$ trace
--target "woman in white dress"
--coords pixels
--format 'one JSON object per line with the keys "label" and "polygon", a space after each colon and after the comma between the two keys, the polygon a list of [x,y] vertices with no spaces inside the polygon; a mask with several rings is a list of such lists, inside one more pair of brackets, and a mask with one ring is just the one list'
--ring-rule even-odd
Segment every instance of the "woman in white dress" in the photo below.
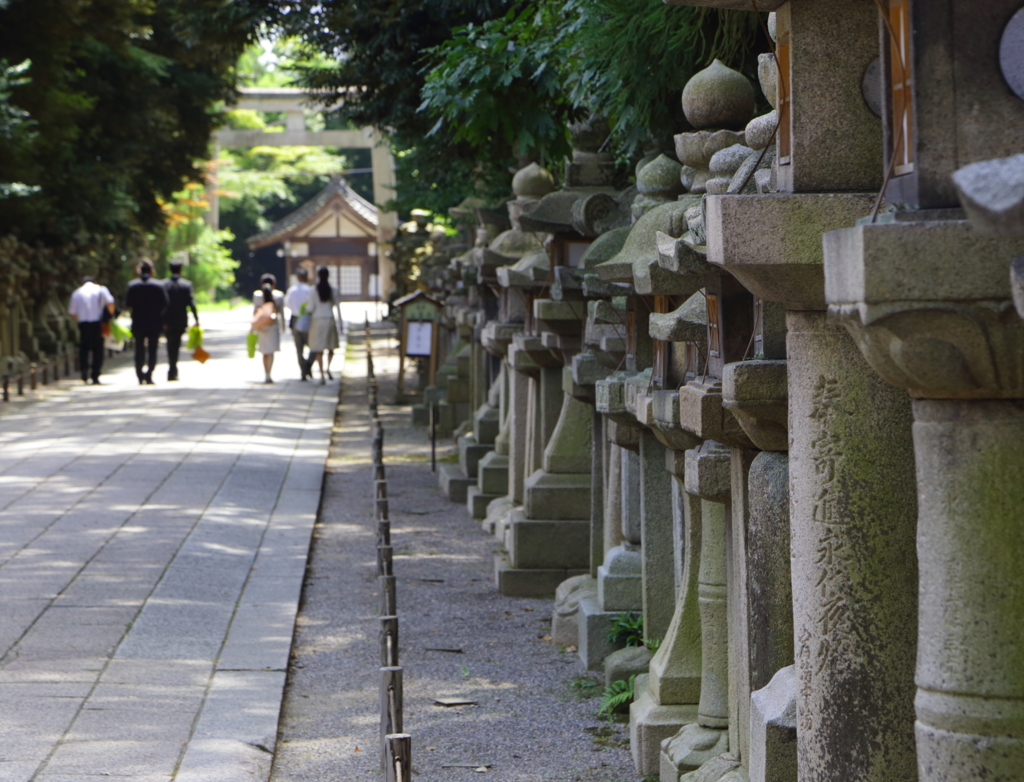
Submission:
{"label": "woman in white dress", "polygon": [[274,360],[274,353],[280,349],[281,333],[284,327],[284,295],[281,291],[275,290],[276,280],[273,274],[266,273],[260,277],[260,289],[253,293],[254,315],[264,303],[272,302],[274,306],[275,317],[272,323],[255,330],[258,336],[257,345],[258,352],[262,354],[265,373],[265,383],[272,383],[271,372]]}
{"label": "woman in white dress", "polygon": [[333,358],[334,350],[339,347],[338,328],[334,311],[336,306],[340,301],[340,295],[337,289],[329,284],[329,269],[321,266],[318,270],[318,283],[310,292],[307,302],[307,312],[311,314],[311,321],[308,344],[311,355],[310,361],[315,360],[320,370],[322,384],[326,383],[323,356],[325,350],[328,354],[326,372],[326,377],[333,379],[330,370],[330,364]]}

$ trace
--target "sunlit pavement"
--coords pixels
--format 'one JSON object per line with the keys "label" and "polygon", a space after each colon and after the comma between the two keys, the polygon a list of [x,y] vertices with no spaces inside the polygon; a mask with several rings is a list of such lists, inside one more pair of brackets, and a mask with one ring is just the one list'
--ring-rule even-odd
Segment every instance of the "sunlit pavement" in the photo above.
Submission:
{"label": "sunlit pavement", "polygon": [[202,314],[210,360],[203,366],[189,359],[179,364],[180,382],[166,383],[166,353],[162,343],[154,386],[140,386],[130,365],[105,373],[100,387],[68,383],[39,401],[0,410],[0,782],[83,782],[113,777],[128,782],[259,780],[269,773],[293,627],[318,502],[339,383],[300,383],[293,345],[286,336],[274,368],[275,384],[265,386],[261,360],[244,354],[249,311]]}

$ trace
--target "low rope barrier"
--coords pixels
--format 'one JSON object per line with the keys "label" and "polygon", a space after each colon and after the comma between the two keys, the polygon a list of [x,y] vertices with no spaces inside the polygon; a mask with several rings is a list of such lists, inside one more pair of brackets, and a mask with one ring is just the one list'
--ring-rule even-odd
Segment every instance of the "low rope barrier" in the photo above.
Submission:
{"label": "low rope barrier", "polygon": [[376,557],[379,598],[380,691],[380,757],[381,769],[385,782],[411,782],[411,736],[403,732],[403,669],[399,664],[399,624],[397,612],[396,580],[393,570],[393,554],[386,473],[384,463],[384,428],[379,417],[379,385],[374,373],[372,335],[367,318],[364,323],[367,360],[367,389],[368,405],[371,421],[371,460],[373,467],[373,510],[376,527]]}
{"label": "low rope barrier", "polygon": [[18,363],[13,359],[6,359],[7,367],[0,378],[0,400],[10,403],[12,390],[18,396],[24,396],[26,391],[36,391],[40,385],[45,386],[58,381],[63,377],[70,377],[73,371],[77,372],[80,368],[79,359],[76,352],[73,357],[71,351],[67,351],[60,355],[47,356],[43,353],[37,362]]}

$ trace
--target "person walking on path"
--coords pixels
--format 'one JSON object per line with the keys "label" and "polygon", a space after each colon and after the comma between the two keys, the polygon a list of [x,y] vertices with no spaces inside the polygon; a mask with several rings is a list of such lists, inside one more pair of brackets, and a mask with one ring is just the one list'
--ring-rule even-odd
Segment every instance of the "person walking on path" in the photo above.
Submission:
{"label": "person walking on path", "polygon": [[85,276],[82,281],[82,285],[72,293],[68,311],[78,324],[80,341],[79,345],[80,367],[83,382],[88,383],[91,375],[92,384],[100,385],[99,379],[104,357],[104,338],[102,332],[102,325],[104,312],[111,317],[114,312],[114,299],[107,287],[97,284],[93,276]]}
{"label": "person walking on path", "polygon": [[193,285],[189,280],[182,278],[182,262],[171,262],[169,266],[171,275],[164,283],[167,290],[169,303],[165,319],[168,361],[168,381],[178,381],[177,365],[182,337],[188,325],[188,310],[191,309],[196,327],[200,324],[194,300]]}
{"label": "person walking on path", "polygon": [[[297,353],[301,381],[305,381],[311,375],[311,358],[305,355],[309,334],[309,328],[301,329],[303,316],[309,308],[305,306],[312,287],[308,284],[309,274],[308,268],[300,267],[296,271],[297,283],[289,288],[285,296],[285,304],[290,314],[289,323]],[[305,323],[309,323],[308,316]]]}
{"label": "person walking on path", "polygon": [[[274,274],[266,273],[260,279],[261,288],[253,293],[254,314],[253,326],[258,336],[257,351],[262,354],[265,373],[265,384],[273,383],[271,372],[274,360],[274,353],[280,349],[280,335],[283,330],[284,296],[282,292],[275,290],[276,280]],[[262,320],[268,320],[261,326],[256,324]],[[264,310],[263,306],[268,304],[272,305]]]}
{"label": "person walking on path", "polygon": [[[153,264],[147,260],[142,260],[138,267],[139,278],[129,282],[126,295],[126,307],[130,309],[132,314],[132,334],[135,341],[135,363],[136,373],[140,384],[153,384],[153,373],[156,363],[159,337],[164,323],[164,316],[169,304],[167,289],[161,282],[153,279]],[[143,366],[148,367],[144,373]]]}
{"label": "person walking on path", "polygon": [[319,267],[318,272],[318,284],[311,290],[307,300],[307,310],[311,315],[311,325],[309,335],[309,346],[311,353],[311,364],[314,359],[320,368],[321,385],[326,383],[323,356],[324,351],[328,352],[326,371],[326,377],[332,379],[330,367],[335,349],[339,347],[338,327],[334,314],[335,308],[340,302],[340,295],[337,289],[328,283],[329,271],[327,267]]}

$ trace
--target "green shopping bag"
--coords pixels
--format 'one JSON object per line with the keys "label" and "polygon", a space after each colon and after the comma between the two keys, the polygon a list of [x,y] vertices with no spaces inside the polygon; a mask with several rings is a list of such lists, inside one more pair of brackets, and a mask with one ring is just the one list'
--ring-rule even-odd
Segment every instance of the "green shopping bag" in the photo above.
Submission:
{"label": "green shopping bag", "polygon": [[252,330],[247,337],[247,349],[248,355],[251,359],[255,356],[258,339],[258,334]]}
{"label": "green shopping bag", "polygon": [[188,331],[187,350],[193,351],[202,346],[203,330],[197,325],[193,325]]}
{"label": "green shopping bag", "polygon": [[131,331],[117,320],[113,319],[108,322],[111,336],[116,342],[123,342],[131,338]]}

